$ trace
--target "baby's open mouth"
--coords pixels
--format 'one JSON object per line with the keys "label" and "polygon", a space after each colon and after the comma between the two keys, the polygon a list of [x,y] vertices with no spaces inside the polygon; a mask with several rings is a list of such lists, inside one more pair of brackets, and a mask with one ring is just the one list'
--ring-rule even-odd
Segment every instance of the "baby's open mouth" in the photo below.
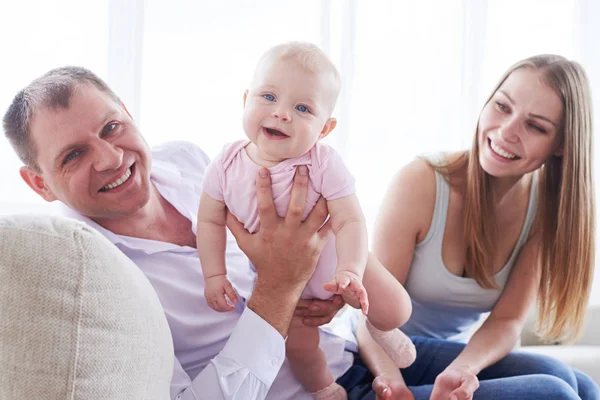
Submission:
{"label": "baby's open mouth", "polygon": [[270,135],[274,136],[287,137],[288,135],[276,129],[272,128],[264,128],[265,131]]}

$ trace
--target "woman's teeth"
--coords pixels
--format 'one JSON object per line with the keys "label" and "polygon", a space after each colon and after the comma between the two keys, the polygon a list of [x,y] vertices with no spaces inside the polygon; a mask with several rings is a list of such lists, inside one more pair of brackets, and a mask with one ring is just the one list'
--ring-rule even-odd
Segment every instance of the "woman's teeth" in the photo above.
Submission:
{"label": "woman's teeth", "polygon": [[491,140],[490,141],[490,146],[493,151],[497,154],[505,158],[510,159],[514,159],[518,158],[517,156],[504,150],[498,146]]}
{"label": "woman's teeth", "polygon": [[109,184],[105,186],[100,190],[105,191],[118,187],[127,181],[131,175],[131,168],[129,168],[123,175],[114,182]]}

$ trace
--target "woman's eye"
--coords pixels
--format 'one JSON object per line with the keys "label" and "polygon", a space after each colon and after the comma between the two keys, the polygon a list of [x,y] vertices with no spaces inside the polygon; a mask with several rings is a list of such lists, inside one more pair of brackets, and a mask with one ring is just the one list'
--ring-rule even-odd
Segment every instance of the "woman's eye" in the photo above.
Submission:
{"label": "woman's eye", "polygon": [[502,112],[508,112],[511,110],[506,105],[500,102],[496,102],[497,108]]}
{"label": "woman's eye", "polygon": [[298,105],[297,104],[296,109],[299,111],[303,113],[304,113],[309,111],[308,107],[307,107],[304,105]]}
{"label": "woman's eye", "polygon": [[531,127],[539,132],[544,134],[548,132],[543,128],[539,126],[534,124],[530,124]]}
{"label": "woman's eye", "polygon": [[275,99],[274,95],[270,94],[266,94],[262,96],[266,99],[266,100],[271,102],[274,101],[275,101]]}

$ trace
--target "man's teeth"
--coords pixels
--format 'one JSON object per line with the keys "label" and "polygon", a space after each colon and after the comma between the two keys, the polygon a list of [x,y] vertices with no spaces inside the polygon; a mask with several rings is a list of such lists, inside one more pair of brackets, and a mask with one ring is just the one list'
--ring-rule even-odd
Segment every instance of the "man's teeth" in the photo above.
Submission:
{"label": "man's teeth", "polygon": [[505,158],[509,159],[513,159],[517,158],[517,156],[513,154],[507,152],[498,146],[491,140],[490,139],[490,144],[493,151],[497,154]]}
{"label": "man's teeth", "polygon": [[123,175],[114,182],[107,185],[102,188],[102,190],[106,191],[117,187],[121,185],[127,181],[131,175],[131,169],[129,168]]}

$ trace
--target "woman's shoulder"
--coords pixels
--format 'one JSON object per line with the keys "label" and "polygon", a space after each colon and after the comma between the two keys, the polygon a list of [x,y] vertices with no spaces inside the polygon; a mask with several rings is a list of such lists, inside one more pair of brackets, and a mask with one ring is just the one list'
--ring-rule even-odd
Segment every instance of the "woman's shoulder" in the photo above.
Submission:
{"label": "woman's shoulder", "polygon": [[411,210],[414,216],[421,213],[415,213],[421,211],[433,210],[435,202],[436,190],[436,186],[435,167],[428,158],[422,157],[417,157],[399,169],[394,176],[388,188],[388,194],[386,197],[394,204],[396,209],[404,209]]}

